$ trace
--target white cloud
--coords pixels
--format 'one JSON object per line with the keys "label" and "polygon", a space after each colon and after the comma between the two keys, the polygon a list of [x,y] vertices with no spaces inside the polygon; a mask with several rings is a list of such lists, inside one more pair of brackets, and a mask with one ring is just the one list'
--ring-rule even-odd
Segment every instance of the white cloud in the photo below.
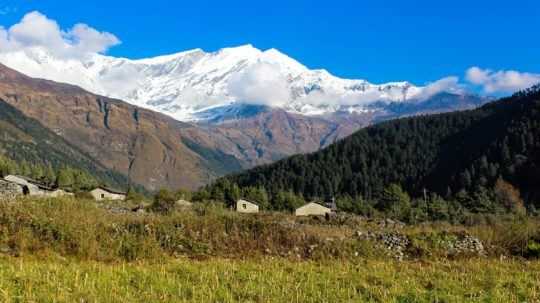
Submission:
{"label": "white cloud", "polygon": [[505,71],[494,71],[487,69],[482,69],[478,67],[472,67],[466,71],[466,77],[469,82],[475,85],[482,86],[486,93],[509,93],[528,88],[539,83],[540,83],[540,74],[525,73],[511,70]]}
{"label": "white cloud", "polygon": [[[285,106],[291,99],[291,88],[286,76],[283,73],[279,66],[264,62],[259,62],[249,67],[245,71],[232,77],[228,84],[228,91],[233,99],[240,102],[278,107]],[[314,90],[301,97],[301,103],[311,105],[316,107],[321,106],[361,106],[380,101],[386,101],[386,98],[396,98],[395,94],[402,91],[387,92],[387,96],[383,95],[380,90],[375,88],[365,91],[351,91],[335,90],[332,86],[322,88],[322,90]],[[409,96],[409,100],[423,101],[441,92],[462,92],[459,82],[459,78],[454,76],[441,79],[425,86],[414,95]]]}
{"label": "white cloud", "polygon": [[25,15],[19,23],[15,24],[8,28],[0,27],[0,52],[18,51],[34,47],[42,47],[58,58],[75,58],[83,56],[90,53],[102,53],[106,51],[111,47],[120,43],[117,37],[110,33],[106,32],[100,32],[92,28],[85,24],[77,24],[72,28],[65,31],[60,28],[56,21],[50,19],[39,12],[35,11]]}
{"label": "white cloud", "polygon": [[249,67],[242,73],[232,76],[228,84],[229,91],[232,97],[241,102],[245,102],[251,104],[255,104],[271,106],[283,106],[290,98],[290,92],[286,76],[281,73],[279,66],[269,63],[263,62],[259,62]]}
{"label": "white cloud", "polygon": [[439,93],[444,92],[460,92],[461,90],[459,83],[459,78],[454,76],[449,76],[451,77],[446,77],[431,83],[425,86],[418,95],[412,96],[418,100],[423,101]]}

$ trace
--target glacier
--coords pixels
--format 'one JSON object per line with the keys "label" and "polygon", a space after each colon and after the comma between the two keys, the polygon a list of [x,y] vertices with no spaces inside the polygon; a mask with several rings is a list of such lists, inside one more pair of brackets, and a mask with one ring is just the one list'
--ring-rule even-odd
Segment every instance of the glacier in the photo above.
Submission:
{"label": "glacier", "polygon": [[311,70],[297,61],[275,49],[261,50],[249,44],[210,52],[197,49],[146,59],[135,59],[119,58],[93,53],[81,58],[58,58],[45,49],[37,47],[11,52],[0,53],[0,62],[29,76],[77,85],[93,93],[123,100],[138,106],[166,114],[180,121],[218,121],[222,115],[239,115],[247,111],[238,109],[243,104],[256,106],[247,112],[259,107],[276,107],[294,113],[310,116],[316,116],[339,112],[363,112],[371,110],[373,104],[421,101],[441,92],[461,93],[455,85],[417,86],[405,81],[380,84],[373,84],[363,79],[344,79],[337,77],[322,69]]}

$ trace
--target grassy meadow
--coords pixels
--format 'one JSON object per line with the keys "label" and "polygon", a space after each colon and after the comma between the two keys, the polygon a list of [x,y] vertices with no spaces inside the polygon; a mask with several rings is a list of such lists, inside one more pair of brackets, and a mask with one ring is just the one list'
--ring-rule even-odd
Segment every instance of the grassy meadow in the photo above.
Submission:
{"label": "grassy meadow", "polygon": [[61,257],[44,259],[40,258],[15,258],[10,257],[0,259],[0,297],[3,302],[538,302],[540,298],[540,262],[504,261],[481,259],[430,262],[410,261],[401,262],[393,261],[370,260],[317,262],[303,261],[298,262],[281,259],[235,260],[217,258],[201,261],[186,259],[166,259],[159,262],[107,263],[66,259]]}
{"label": "grassy meadow", "polygon": [[[397,231],[411,238],[411,248],[404,261],[397,261],[385,254],[384,248],[355,237],[357,230],[386,230],[373,222],[353,217],[337,222],[313,219],[298,219],[286,214],[271,213],[254,215],[241,215],[213,205],[197,205],[191,210],[178,210],[166,215],[148,213],[142,214],[115,212],[110,210],[113,205],[100,205],[95,202],[68,198],[64,199],[22,200],[2,204],[0,208],[0,301],[5,302],[540,302],[540,263],[531,244],[540,236],[539,224],[536,220],[521,218],[507,222],[495,221],[487,225],[457,226],[440,223],[405,227]],[[450,234],[467,232],[482,240],[486,248],[486,256],[446,255],[442,243]]]}

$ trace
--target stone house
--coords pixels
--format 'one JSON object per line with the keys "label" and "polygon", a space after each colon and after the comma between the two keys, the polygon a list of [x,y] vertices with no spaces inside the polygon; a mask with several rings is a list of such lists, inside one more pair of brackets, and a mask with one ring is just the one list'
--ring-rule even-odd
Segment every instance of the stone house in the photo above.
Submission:
{"label": "stone house", "polygon": [[310,202],[310,203],[304,205],[296,209],[295,214],[297,216],[325,216],[332,213],[332,209],[329,208],[314,202]]}
{"label": "stone house", "polygon": [[89,192],[93,198],[97,201],[108,200],[125,200],[126,198],[126,193],[118,191],[117,191],[103,187],[98,187],[93,190]]}
{"label": "stone house", "polygon": [[194,203],[181,199],[177,201],[176,200],[175,205],[178,207],[183,209],[187,209],[192,207]]}
{"label": "stone house", "polygon": [[22,176],[13,175],[9,175],[4,177],[4,181],[19,186],[22,192],[21,193],[22,195],[44,197],[51,197],[72,196],[73,194],[65,191],[61,189],[57,189],[51,188],[36,181],[32,179]]}
{"label": "stone house", "polygon": [[254,203],[243,199],[239,199],[236,204],[236,211],[240,213],[258,213],[259,211],[259,207],[258,205]]}
{"label": "stone house", "polygon": [[[29,178],[21,176],[9,175],[3,178],[3,183],[7,183],[12,184],[10,188],[15,189],[17,186],[17,195],[31,196],[44,197],[50,197],[55,198],[65,196],[72,196],[73,194],[65,191],[61,189],[57,189],[51,188],[47,186]],[[5,184],[1,187],[6,188],[9,185]],[[0,195],[5,194],[0,191]],[[10,191],[13,192],[13,190]],[[10,195],[13,196],[13,194]]]}
{"label": "stone house", "polygon": [[44,191],[39,187],[43,187],[45,186],[40,186],[37,182],[28,178],[22,176],[12,175],[8,175],[3,178],[4,180],[18,185],[22,188],[23,192],[23,195],[35,196],[39,196],[44,195]]}
{"label": "stone house", "polygon": [[3,180],[0,180],[0,201],[8,201],[13,199],[23,194],[23,187],[15,183]]}

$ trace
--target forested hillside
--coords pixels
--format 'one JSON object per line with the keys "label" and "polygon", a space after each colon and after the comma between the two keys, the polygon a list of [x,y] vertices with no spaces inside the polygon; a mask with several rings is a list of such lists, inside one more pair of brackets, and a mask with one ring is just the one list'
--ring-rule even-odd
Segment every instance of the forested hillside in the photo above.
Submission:
{"label": "forested hillside", "polygon": [[[74,185],[86,187],[102,183],[119,188],[125,188],[128,180],[122,175],[108,169],[67,142],[59,136],[50,131],[33,119],[27,117],[18,110],[0,99],[0,175],[16,173],[41,180],[49,184],[57,181],[58,173],[62,171],[61,185],[70,187]],[[67,184],[74,180],[78,184]]]}
{"label": "forested hillside", "polygon": [[[401,119],[382,123],[359,131],[347,138],[321,151],[312,154],[295,156],[270,165],[261,166],[220,180],[206,191],[211,192],[218,188],[226,188],[228,184],[242,188],[251,187],[264,189],[272,198],[283,192],[293,193],[306,199],[324,199],[333,196],[372,201],[378,201],[387,197],[389,185],[394,184],[394,189],[400,187],[413,197],[422,197],[426,194],[450,198],[461,197],[459,202],[472,209],[478,208],[479,200],[475,195],[509,187],[509,192],[521,197],[529,208],[538,208],[540,204],[540,88],[538,86],[473,110]],[[471,196],[474,202],[466,202]]]}

